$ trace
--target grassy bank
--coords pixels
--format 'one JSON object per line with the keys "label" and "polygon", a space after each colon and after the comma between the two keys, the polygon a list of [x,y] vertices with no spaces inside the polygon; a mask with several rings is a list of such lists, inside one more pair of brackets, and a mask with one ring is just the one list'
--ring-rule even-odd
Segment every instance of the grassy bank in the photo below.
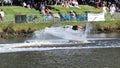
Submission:
{"label": "grassy bank", "polygon": [[[16,23],[12,20],[14,20],[14,15],[17,14],[27,14],[27,15],[31,14],[35,14],[40,15],[38,10],[25,8],[18,6],[0,6],[0,9],[3,9],[5,13],[5,17],[4,20],[8,22],[1,23],[0,26],[0,32],[3,32],[3,29],[7,27],[9,27],[15,30],[15,31],[26,30],[30,28],[32,28],[34,30],[38,30],[43,29],[48,26],[55,25],[53,24],[68,25],[76,25],[74,24],[81,25],[85,25],[86,22],[87,24],[87,21],[79,21],[75,22],[71,21],[67,22],[61,22],[55,21],[58,23],[52,22],[46,22],[40,21],[38,24],[37,22],[33,23]],[[55,13],[59,12],[63,13],[67,13],[68,11],[73,10],[77,12],[78,13],[84,13],[85,11],[96,12],[94,13],[99,12],[101,12],[101,8],[96,8],[91,6],[85,5],[80,5],[80,8],[73,8],[75,7],[68,8],[64,8],[60,6],[50,6],[52,12]],[[108,30],[112,31],[119,30],[120,26],[120,22],[118,19],[117,21],[113,20],[115,21],[111,21],[97,22],[92,22],[92,23],[94,27],[94,31],[110,31]]]}
{"label": "grassy bank", "polygon": [[96,13],[101,12],[101,8],[96,8],[92,6],[86,5],[80,5],[79,8],[72,7],[66,8],[59,6],[53,6],[55,5],[51,6],[51,7],[53,13],[57,13],[58,11],[62,13],[66,13],[72,10],[73,10],[77,13],[83,13],[87,11],[91,12],[95,12]]}
{"label": "grassy bank", "polygon": [[[63,26],[66,25],[77,25],[75,24],[84,26],[86,22],[87,23],[90,23],[88,22],[82,21],[84,22],[65,22],[55,23],[51,22],[45,23],[9,23],[1,24],[0,27],[0,32],[3,32],[3,28],[5,28],[9,26],[12,27],[15,31],[24,30],[22,29],[27,30],[28,28],[32,28],[34,30],[40,30],[45,28],[46,27],[58,24]],[[103,31],[104,32],[108,31],[112,32],[117,30],[117,32],[120,28],[120,21],[109,21],[101,22],[103,21],[99,22],[92,22],[91,24],[93,25],[93,29],[95,32],[99,31]]]}
{"label": "grassy bank", "polygon": [[[101,8],[96,8],[91,6],[85,5],[80,5],[80,8],[71,7],[69,8],[60,7],[62,6],[58,5],[58,6],[50,5],[51,12],[56,13],[61,12],[62,13],[66,13],[70,11],[71,10],[73,10],[77,12],[78,13],[84,13],[85,11],[96,12],[101,12]],[[0,6],[0,9],[3,9],[6,15],[13,14],[39,14],[39,10],[36,10],[33,8],[30,9],[19,6]]]}

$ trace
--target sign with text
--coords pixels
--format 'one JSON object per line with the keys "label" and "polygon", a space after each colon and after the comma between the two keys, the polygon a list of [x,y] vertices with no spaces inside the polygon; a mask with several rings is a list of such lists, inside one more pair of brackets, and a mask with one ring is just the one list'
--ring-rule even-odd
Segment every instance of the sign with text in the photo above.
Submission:
{"label": "sign with text", "polygon": [[104,13],[88,13],[88,21],[105,21],[105,17]]}

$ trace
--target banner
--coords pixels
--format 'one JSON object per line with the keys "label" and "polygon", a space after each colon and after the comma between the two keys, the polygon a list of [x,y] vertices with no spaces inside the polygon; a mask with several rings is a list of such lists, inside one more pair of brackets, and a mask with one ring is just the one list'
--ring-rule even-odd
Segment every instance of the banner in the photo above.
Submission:
{"label": "banner", "polygon": [[105,21],[105,17],[104,13],[88,13],[88,21]]}

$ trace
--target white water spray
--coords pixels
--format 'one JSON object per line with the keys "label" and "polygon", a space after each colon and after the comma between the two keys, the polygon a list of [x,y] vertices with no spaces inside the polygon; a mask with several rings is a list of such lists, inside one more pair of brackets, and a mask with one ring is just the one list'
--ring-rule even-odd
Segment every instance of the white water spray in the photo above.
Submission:
{"label": "white water spray", "polygon": [[[92,28],[91,24],[89,23],[87,23],[86,26],[85,30],[77,31],[75,31],[70,28],[66,28],[66,29],[61,26],[59,27],[54,27],[48,28],[48,27],[43,30],[39,31],[35,31],[33,38],[29,40],[27,40],[23,43],[19,43],[7,44],[0,44],[0,53],[16,52],[27,51],[37,51],[50,50],[65,49],[83,49],[98,48],[111,48],[120,47],[120,46],[78,46],[76,47],[77,46],[69,47],[71,46],[67,47],[53,47],[55,46],[49,47],[41,47],[41,45],[51,45],[55,44],[60,45],[70,45],[72,44],[77,45],[74,43],[70,43],[70,41],[68,40],[82,41],[82,43],[84,43],[88,42],[87,39],[87,35],[90,31]],[[80,43],[78,44],[80,45]]]}
{"label": "white water spray", "polygon": [[62,27],[63,26],[55,27],[46,27],[44,30],[40,31],[36,31],[34,35],[34,39],[38,39],[41,40],[39,39],[44,40],[55,40],[59,39],[68,40],[79,41],[83,41],[81,42],[87,41],[87,34],[90,32],[91,26],[90,24],[86,24],[86,26],[85,30],[73,30],[71,27],[73,26],[70,26],[66,28]]}

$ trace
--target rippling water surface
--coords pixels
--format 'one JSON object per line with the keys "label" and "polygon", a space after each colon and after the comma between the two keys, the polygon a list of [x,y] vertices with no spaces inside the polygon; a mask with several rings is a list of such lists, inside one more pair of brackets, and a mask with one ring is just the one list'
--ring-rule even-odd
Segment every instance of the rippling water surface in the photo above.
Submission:
{"label": "rippling water surface", "polygon": [[[11,50],[13,49],[9,48],[1,49],[0,58],[0,68],[119,68],[120,66],[120,38],[119,34],[115,34],[117,33],[113,34],[94,34],[90,35],[89,39],[91,43],[80,44],[78,45],[75,44],[71,46],[57,47],[27,47],[26,50],[24,48],[22,48],[16,52],[15,51],[11,52],[4,52],[8,50],[12,51]],[[23,51],[19,51],[22,50],[23,49]],[[2,51],[3,49],[3,53]]]}
{"label": "rippling water surface", "polygon": [[119,62],[120,64],[120,56],[119,51],[120,53],[120,48],[104,48],[100,49],[76,49],[64,50],[66,49],[60,50],[56,50],[44,51],[28,52],[22,52],[12,53],[8,53],[0,54],[0,67],[3,68],[118,68],[120,67]]}

